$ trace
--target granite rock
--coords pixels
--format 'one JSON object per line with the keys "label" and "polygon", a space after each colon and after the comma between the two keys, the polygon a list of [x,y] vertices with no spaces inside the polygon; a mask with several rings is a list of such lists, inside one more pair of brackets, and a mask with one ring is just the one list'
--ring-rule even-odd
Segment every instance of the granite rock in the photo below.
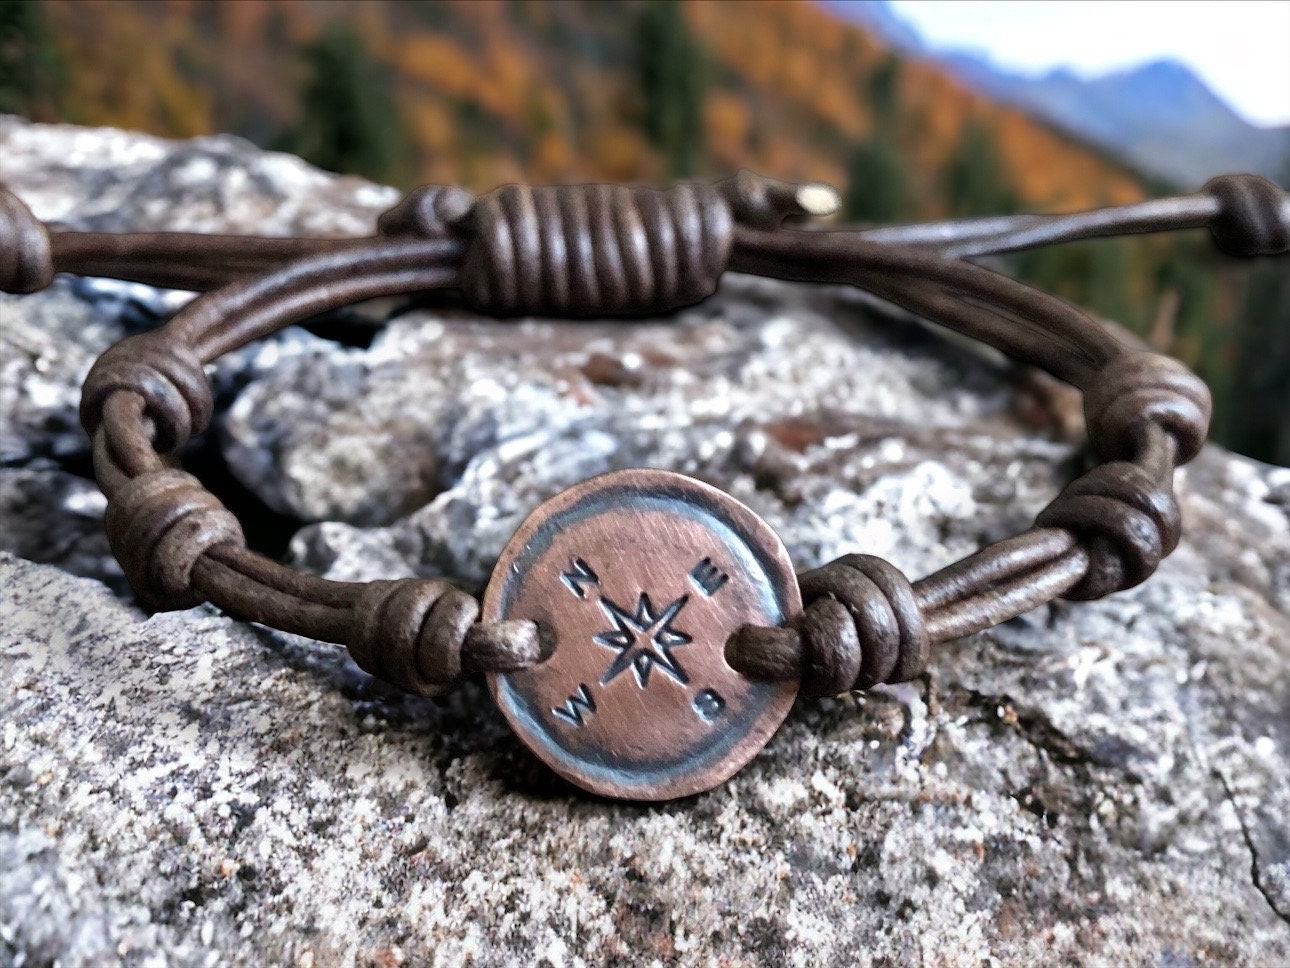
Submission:
{"label": "granite rock", "polygon": [[[16,117],[0,115],[0,182],[15,190],[38,218],[64,227],[88,231],[176,231],[341,237],[372,233],[376,216],[399,198],[395,190],[352,178],[337,178],[286,154],[260,151],[241,139],[220,135],[176,143],[134,132],[32,124]],[[20,300],[0,293],[0,465],[27,458],[31,447],[42,446],[60,456],[87,446],[74,415],[80,384],[94,357],[133,326],[149,325],[187,301],[190,295],[112,280],[62,280],[49,290]],[[55,421],[55,432],[39,425]]]}
{"label": "granite rock", "polygon": [[398,200],[398,191],[351,177],[339,177],[320,171],[292,155],[261,151],[242,139],[222,134],[177,143],[135,132],[30,123],[16,117],[0,115],[0,179],[18,193],[39,219],[86,231],[180,231],[336,237],[366,234],[373,231],[375,216]]}
{"label": "granite rock", "polygon": [[76,297],[62,278],[55,286],[30,298],[0,293],[0,466],[12,466],[38,458],[63,459],[88,452],[89,444],[77,418],[81,385],[94,359],[125,334],[115,317],[94,312],[93,306]]}
{"label": "granite rock", "polygon": [[106,499],[94,481],[67,471],[52,462],[33,461],[17,467],[0,467],[0,521],[4,529],[0,547],[30,561],[56,565],[70,574],[96,578],[122,596],[129,596],[129,590],[120,567],[111,553],[103,527]]}
{"label": "granite rock", "polygon": [[[73,410],[83,369],[104,344],[186,298],[141,287],[63,282],[48,292],[3,303],[0,402],[0,752],[0,963],[567,964],[1069,963],[1270,964],[1290,960],[1290,474],[1210,448],[1179,477],[1188,536],[1147,585],[1100,603],[1051,606],[941,650],[919,681],[830,700],[801,700],[765,752],[717,791],[648,808],[587,798],[555,779],[512,738],[479,682],[438,701],[406,697],[366,678],[339,649],[229,619],[210,607],[149,616],[130,600],[106,554]],[[399,307],[369,346],[293,331],[234,360],[217,378],[220,413],[196,461],[220,465],[251,511],[296,531],[288,553],[295,564],[340,579],[444,574],[476,590],[515,524],[544,497],[599,470],[636,465],[671,467],[719,484],[766,517],[802,567],[861,549],[919,575],[1026,525],[1084,459],[1066,424],[1068,400],[1028,373],[845,291],[728,277],[715,297],[668,320],[493,323],[450,308]],[[226,138],[181,142],[0,119],[0,176],[44,215],[85,224],[361,234],[392,194]]]}

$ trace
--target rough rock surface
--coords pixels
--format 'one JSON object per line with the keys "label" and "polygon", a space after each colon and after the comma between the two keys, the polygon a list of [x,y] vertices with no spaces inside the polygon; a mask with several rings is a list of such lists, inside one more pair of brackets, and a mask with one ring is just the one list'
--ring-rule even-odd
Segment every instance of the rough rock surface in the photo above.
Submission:
{"label": "rough rock surface", "polygon": [[[919,682],[826,701],[801,701],[770,746],[726,786],[688,801],[645,807],[589,799],[558,782],[517,744],[477,683],[441,701],[413,700],[375,685],[334,648],[233,621],[208,608],[147,617],[127,596],[99,535],[101,509],[73,418],[80,376],[100,346],[183,299],[141,287],[63,282],[51,291],[0,305],[0,548],[0,651],[0,964],[437,963],[670,964],[1286,963],[1290,946],[1290,474],[1209,449],[1180,479],[1188,537],[1150,583],[1103,603],[1053,606],[943,650]],[[369,346],[345,345],[297,330],[221,370],[220,417],[196,460],[265,527],[298,529],[289,551],[296,564],[342,578],[442,573],[475,588],[517,521],[542,498],[601,469],[642,464],[678,468],[729,489],[775,525],[802,566],[863,549],[920,574],[1026,524],[1081,459],[1073,442],[1047,430],[1027,375],[843,292],[729,277],[716,297],[670,321],[497,324],[455,311],[402,307]],[[392,195],[223,138],[176,144],[119,132],[36,126],[0,118],[0,176],[43,215],[114,230],[137,226],[361,233]]]}

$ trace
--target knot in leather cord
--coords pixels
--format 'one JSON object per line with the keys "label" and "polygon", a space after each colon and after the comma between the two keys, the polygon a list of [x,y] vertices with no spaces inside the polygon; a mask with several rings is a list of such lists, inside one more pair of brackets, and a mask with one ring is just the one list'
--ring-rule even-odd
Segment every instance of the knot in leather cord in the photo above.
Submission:
{"label": "knot in leather cord", "polygon": [[733,235],[733,217],[724,196],[712,185],[681,184],[666,190],[603,184],[534,187],[514,184],[499,188],[477,199],[468,220],[473,235],[459,278],[463,296],[475,309],[498,314],[597,315],[659,313],[697,302],[714,292],[729,257]]}
{"label": "knot in leather cord", "polygon": [[478,625],[479,602],[446,581],[408,578],[368,583],[355,606],[355,631],[348,645],[355,662],[367,672],[399,688],[420,695],[438,695],[457,682],[464,674],[480,671],[508,671],[526,667],[542,660],[542,647],[535,623],[515,621]]}
{"label": "knot in leather cord", "polygon": [[110,498],[104,519],[110,547],[122,566],[127,580],[139,597],[157,610],[187,609],[206,600],[191,588],[191,573],[198,559],[211,548],[223,545],[245,545],[244,534],[236,517],[192,475],[177,469],[166,469],[149,472],[126,481]]}
{"label": "knot in leather cord", "polygon": [[1231,174],[1212,178],[1201,189],[1220,202],[1220,213],[1210,224],[1210,231],[1216,245],[1228,254],[1243,257],[1280,254],[1290,249],[1290,205],[1287,201],[1287,193],[1268,178],[1252,174]]}
{"label": "knot in leather cord", "polygon": [[52,282],[54,273],[49,234],[45,226],[15,194],[0,186],[0,291],[17,294],[34,292],[46,287]]}
{"label": "knot in leather cord", "polygon": [[377,228],[379,234],[394,237],[411,235],[432,238],[449,235],[469,213],[474,202],[474,195],[467,189],[457,186],[428,185],[419,187],[408,194],[393,207],[378,217]]}
{"label": "knot in leather cord", "polygon": [[1146,470],[1133,463],[1118,461],[1100,465],[1073,482],[1036,518],[1039,527],[1064,528],[1076,534],[1084,544],[1091,561],[1083,579],[1062,597],[1072,600],[1092,600],[1133,587],[1145,581],[1156,570],[1162,559],[1176,549],[1181,533],[1181,512],[1170,485],[1155,480]]}
{"label": "knot in leather cord", "polygon": [[910,680],[923,672],[931,642],[910,582],[899,570],[881,558],[863,555],[848,555],[798,577],[805,607],[803,613],[784,628],[743,628],[731,640],[727,653],[730,663],[745,674],[766,679],[798,679],[804,695],[828,696],[885,682],[892,683]]}
{"label": "knot in leather cord", "polygon": [[200,360],[192,348],[165,337],[162,330],[154,330],[124,339],[110,348],[93,365],[83,385],[79,419],[91,437],[101,422],[103,406],[110,395],[121,390],[135,393],[144,400],[147,414],[154,424],[154,445],[160,453],[170,453],[179,449],[194,435],[205,430],[213,416],[213,397]]}
{"label": "knot in leather cord", "polygon": [[1193,459],[1204,445],[1212,413],[1212,397],[1206,384],[1178,360],[1160,354],[1144,351],[1124,354],[1113,358],[1085,391],[1085,409],[1088,434],[1095,449],[1105,458],[1115,460],[1132,459],[1140,445],[1145,424],[1152,421],[1170,433],[1176,444],[1175,460],[1180,466]]}

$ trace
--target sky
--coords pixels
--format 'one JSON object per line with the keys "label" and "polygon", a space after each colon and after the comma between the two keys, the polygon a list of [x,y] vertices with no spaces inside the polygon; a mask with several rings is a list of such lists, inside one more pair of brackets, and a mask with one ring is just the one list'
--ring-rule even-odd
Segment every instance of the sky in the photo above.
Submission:
{"label": "sky", "polygon": [[1250,122],[1261,125],[1290,124],[1290,0],[891,0],[895,13],[913,25],[932,49],[982,51],[999,66],[1025,73],[1040,73],[1063,65],[1082,75],[1097,75],[1167,57],[1187,64],[1215,92]]}

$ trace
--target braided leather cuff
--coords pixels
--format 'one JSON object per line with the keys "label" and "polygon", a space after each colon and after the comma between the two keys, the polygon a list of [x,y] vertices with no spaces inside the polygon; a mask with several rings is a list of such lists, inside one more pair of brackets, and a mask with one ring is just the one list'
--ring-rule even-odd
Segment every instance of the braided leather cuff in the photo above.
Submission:
{"label": "braided leather cuff", "polygon": [[[1056,598],[1095,599],[1144,582],[1179,542],[1181,522],[1172,484],[1174,469],[1195,457],[1207,437],[1212,405],[1207,387],[1179,361],[1119,342],[1092,318],[1062,300],[959,258],[1093,236],[1207,226],[1222,249],[1241,256],[1284,252],[1290,240],[1290,203],[1272,182],[1245,174],[1212,179],[1200,193],[1093,212],[848,231],[788,229],[782,223],[831,213],[837,196],[825,186],[787,184],[744,172],[716,184],[680,184],[666,190],[612,185],[504,186],[476,199],[461,188],[421,187],[380,218],[377,236],[355,240],[264,239],[158,233],[113,235],[50,230],[9,192],[0,190],[0,289],[28,293],[48,285],[56,271],[104,275],[205,292],[158,329],[123,340],[98,358],[84,384],[80,419],[93,440],[94,471],[108,499],[106,525],[111,546],[138,596],[154,609],[181,609],[208,600],[236,617],[347,646],[361,668],[406,691],[435,695],[470,673],[486,672],[502,709],[536,753],[573,782],[611,796],[658,799],[706,789],[737,770],[775,730],[797,690],[823,696],[917,677],[935,645],[986,629]],[[666,312],[707,298],[728,269],[784,279],[851,284],[1047,371],[1084,391],[1090,443],[1105,462],[1069,485],[1027,531],[914,582],[881,558],[852,554],[795,576],[777,537],[746,508],[712,488],[662,471],[621,472],[581,484],[534,513],[505,552],[483,602],[437,578],[345,584],[295,572],[249,550],[237,520],[196,478],[177,468],[176,454],[212,420],[213,401],[204,367],[219,356],[309,316],[374,296],[452,289],[470,306],[493,315],[607,316]],[[664,685],[659,701],[678,725],[656,725],[642,753],[616,744],[623,722]],[[638,574],[615,578],[608,571],[624,552],[630,537]]]}

